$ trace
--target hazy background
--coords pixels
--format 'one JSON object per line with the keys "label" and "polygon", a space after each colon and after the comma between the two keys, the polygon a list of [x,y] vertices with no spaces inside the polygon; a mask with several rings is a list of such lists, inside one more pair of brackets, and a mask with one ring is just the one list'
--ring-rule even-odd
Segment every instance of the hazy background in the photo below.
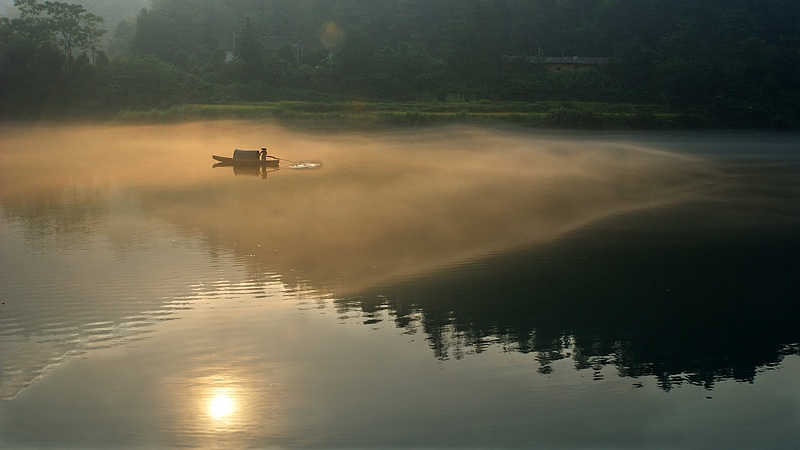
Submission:
{"label": "hazy background", "polygon": [[[464,113],[524,113],[515,122],[540,127],[640,129],[667,128],[797,129],[798,124],[799,30],[800,5],[790,1],[649,0],[636,2],[594,0],[542,1],[514,0],[306,0],[255,2],[240,0],[158,0],[144,5],[141,1],[83,1],[84,11],[72,11],[69,20],[62,20],[52,4],[3,23],[0,38],[0,77],[7,88],[0,97],[0,118],[85,117],[105,119],[122,112],[171,111],[192,104],[221,105],[248,102],[302,101],[314,103],[305,112],[323,113],[341,110],[329,105],[338,102],[411,102],[400,107],[401,113],[458,112],[457,122],[470,118]],[[410,116],[406,124],[419,123]]]}

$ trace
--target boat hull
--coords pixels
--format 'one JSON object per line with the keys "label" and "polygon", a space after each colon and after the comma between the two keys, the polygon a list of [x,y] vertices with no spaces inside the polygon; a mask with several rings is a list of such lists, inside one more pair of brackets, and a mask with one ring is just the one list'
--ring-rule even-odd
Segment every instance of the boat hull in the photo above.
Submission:
{"label": "boat hull", "polygon": [[264,160],[258,160],[235,158],[212,155],[212,158],[218,161],[224,165],[237,166],[260,167],[278,167],[280,160],[276,158],[271,158]]}

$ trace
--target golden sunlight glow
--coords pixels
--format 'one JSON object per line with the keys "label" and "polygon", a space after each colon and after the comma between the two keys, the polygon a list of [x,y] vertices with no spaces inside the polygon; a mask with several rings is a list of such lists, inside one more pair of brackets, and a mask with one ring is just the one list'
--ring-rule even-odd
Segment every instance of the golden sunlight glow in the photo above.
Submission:
{"label": "golden sunlight glow", "polygon": [[[216,121],[157,126],[0,125],[0,199],[6,205],[18,205],[17,217],[53,220],[77,230],[88,220],[108,220],[116,198],[137,198],[153,218],[210,236],[224,236],[217,243],[247,260],[251,271],[262,271],[264,267],[342,296],[352,294],[372,286],[394,282],[399,277],[419,276],[446,265],[550,242],[592,223],[629,213],[680,204],[698,193],[716,173],[699,159],[662,151],[659,147],[610,136],[595,142],[594,134],[565,139],[559,134],[457,127],[369,133],[308,133],[285,130],[271,124],[240,121]],[[301,172],[282,169],[268,186],[257,179],[242,178],[228,168],[212,169],[211,154],[230,154],[234,148],[261,148],[266,135],[277,154],[295,160],[324,161],[323,170]],[[130,245],[127,221],[114,220],[111,235],[116,245]],[[205,414],[213,397],[225,393],[240,402],[238,392],[204,392],[198,396],[198,406]],[[232,389],[238,385],[221,379],[209,380],[208,389]],[[59,164],[48,168],[47,177],[37,176],[42,162],[53,159],[56,151]],[[336,35],[342,30],[332,22],[320,31]],[[137,155],[120,165],[119,155]],[[245,406],[236,404],[234,415]]]}
{"label": "golden sunlight glow", "polygon": [[234,402],[232,398],[225,394],[221,394],[212,398],[209,404],[209,413],[212,417],[217,418],[222,418],[228,415],[233,411],[234,407]]}
{"label": "golden sunlight glow", "polygon": [[338,50],[344,40],[344,32],[338,25],[332,22],[327,22],[322,28],[320,35],[320,39],[327,50],[332,51]]}

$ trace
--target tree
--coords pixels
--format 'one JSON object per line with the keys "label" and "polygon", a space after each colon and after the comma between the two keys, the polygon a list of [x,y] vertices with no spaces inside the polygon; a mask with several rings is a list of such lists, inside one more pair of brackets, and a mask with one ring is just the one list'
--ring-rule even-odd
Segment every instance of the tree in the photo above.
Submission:
{"label": "tree", "polygon": [[155,55],[164,60],[169,60],[178,49],[176,43],[171,39],[170,31],[174,29],[174,25],[171,22],[170,18],[163,14],[144,8],[136,15],[136,21],[135,32],[131,44],[131,50],[138,52],[143,56],[150,55]]}
{"label": "tree", "polygon": [[57,113],[78,104],[86,91],[84,87],[90,85],[94,70],[92,66],[97,48],[97,40],[105,32],[98,28],[103,19],[85,11],[83,6],[49,1],[40,4],[35,0],[16,0],[14,4],[20,12],[20,16],[12,20],[3,20],[0,29],[0,83],[3,87],[2,100],[6,105],[4,113],[14,112],[18,114],[36,116],[48,109]]}
{"label": "tree", "polygon": [[111,109],[143,109],[172,106],[177,102],[182,75],[176,67],[151,55],[143,58],[130,57],[113,59],[102,73],[102,87],[100,95],[105,107]]}
{"label": "tree", "polygon": [[108,43],[107,52],[109,56],[114,57],[126,56],[130,54],[132,43],[136,34],[136,22],[131,18],[130,20],[123,20],[119,22],[113,34]]}
{"label": "tree", "polygon": [[14,34],[17,38],[25,40],[31,43],[38,49],[49,44],[53,43],[53,36],[51,27],[47,18],[42,16],[44,9],[43,5],[38,4],[36,0],[15,0],[14,5],[20,12],[20,17],[9,22]]}
{"label": "tree", "polygon": [[235,43],[234,55],[236,59],[241,65],[241,74],[242,78],[248,81],[259,79],[261,76],[265,66],[265,56],[258,31],[251,16],[247,16],[237,33]]}
{"label": "tree", "polygon": [[710,43],[708,39],[704,39],[703,30],[698,20],[693,17],[688,17],[678,22],[676,30],[663,36],[659,45],[661,58],[656,67],[655,81],[656,87],[660,92],[661,100],[676,108],[695,108],[699,105],[705,105],[714,94],[714,79],[713,72],[717,67],[711,60],[713,53],[710,48]]}
{"label": "tree", "polygon": [[108,56],[106,52],[102,50],[99,50],[96,55],[95,63],[94,63],[97,67],[104,68],[108,66],[110,61]]}
{"label": "tree", "polygon": [[86,38],[85,34],[86,30],[81,26],[81,16],[87,12],[81,5],[69,4],[61,2],[54,2],[48,1],[43,4],[45,13],[48,14],[52,29],[62,46],[68,71],[71,66],[73,61],[73,50],[84,42]]}
{"label": "tree", "polygon": [[401,99],[405,100],[417,98],[421,93],[433,94],[443,85],[446,78],[446,66],[444,62],[431,56],[421,48],[400,43],[397,50],[385,46],[376,56],[376,75],[372,78],[377,81],[374,85],[373,92],[384,98]]}
{"label": "tree", "polygon": [[35,0],[15,0],[15,5],[20,11],[21,24],[35,34],[37,41],[44,42],[48,40],[48,35],[54,36],[61,46],[67,71],[72,66],[74,50],[83,49],[90,52],[93,65],[99,40],[106,31],[98,26],[103,22],[102,18],[86,11],[84,7],[80,5],[49,1],[40,4]]}
{"label": "tree", "polygon": [[345,28],[344,33],[344,40],[340,50],[335,55],[334,61],[335,65],[344,75],[348,76],[367,73],[371,67],[373,55],[373,40],[369,35],[357,27],[350,26]]}
{"label": "tree", "polygon": [[304,52],[301,57],[300,62],[302,65],[306,65],[311,67],[315,67],[324,65],[328,57],[327,53],[322,51],[323,50],[316,49],[312,50],[308,50]]}
{"label": "tree", "polygon": [[280,46],[275,55],[278,60],[289,64],[293,66],[298,64],[297,52],[295,46],[289,43],[285,43]]}
{"label": "tree", "polygon": [[443,52],[453,74],[459,79],[467,79],[475,75],[496,71],[502,54],[501,49],[500,31],[502,26],[498,11],[490,0],[471,0],[459,2],[459,6],[446,31],[446,41],[443,45]]}
{"label": "tree", "polygon": [[190,68],[190,57],[188,53],[183,49],[179,49],[173,56],[172,61],[171,61],[175,66],[183,71],[188,71]]}
{"label": "tree", "polygon": [[625,99],[640,101],[647,101],[652,95],[652,87],[655,64],[658,54],[654,50],[646,48],[637,40],[620,43],[609,63],[602,69],[610,78],[610,82],[614,84],[613,91],[616,95],[614,100]]}
{"label": "tree", "polygon": [[13,116],[17,117],[38,116],[45,106],[56,98],[63,78],[63,60],[60,50],[49,32],[43,33],[36,30],[35,21],[28,17],[10,19],[3,17],[0,21],[0,87],[0,116]]}
{"label": "tree", "polygon": [[232,32],[227,26],[232,22],[230,14],[226,14],[224,6],[229,2],[217,0],[153,0],[151,8],[145,8],[138,13],[136,20],[136,32],[132,45],[132,49],[144,55],[154,54],[164,61],[170,61],[175,52],[182,49],[190,55],[195,55],[202,61],[206,61],[211,52],[218,47],[223,41],[227,44]]}
{"label": "tree", "polygon": [[101,37],[105,34],[107,30],[101,29],[99,25],[103,23],[104,19],[92,13],[85,13],[80,18],[83,31],[81,38],[81,43],[90,53],[92,66],[96,65],[96,58],[98,50],[97,47],[100,41]]}

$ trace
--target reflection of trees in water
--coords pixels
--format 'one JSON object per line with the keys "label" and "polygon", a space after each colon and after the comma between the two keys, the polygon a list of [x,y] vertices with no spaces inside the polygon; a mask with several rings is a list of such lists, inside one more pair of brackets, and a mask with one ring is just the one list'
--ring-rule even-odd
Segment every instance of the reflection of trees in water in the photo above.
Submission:
{"label": "reflection of trees in water", "polygon": [[5,216],[20,223],[23,227],[26,239],[30,245],[43,245],[48,237],[69,235],[75,238],[90,234],[97,224],[108,217],[108,188],[99,185],[83,186],[74,184],[66,188],[60,188],[39,192],[34,195],[21,196],[1,199],[0,206]]}
{"label": "reflection of trees in water", "polygon": [[[187,309],[198,293],[191,289],[171,289],[177,276],[158,267],[168,266],[169,261],[159,262],[148,252],[109,256],[99,244],[116,238],[115,231],[127,239],[138,231],[140,225],[126,216],[127,209],[135,210],[138,205],[129,198],[119,202],[106,185],[74,185],[31,191],[25,195],[9,196],[0,199],[1,220],[18,225],[22,231],[26,253],[34,249],[32,258],[25,258],[11,250],[9,269],[0,280],[4,302],[0,316],[0,400],[12,398],[24,388],[67,359],[94,350],[108,348],[146,338],[156,323],[173,319],[177,311]],[[113,230],[115,215],[120,230]],[[208,283],[194,283],[202,288]]]}
{"label": "reflection of trees in water", "polygon": [[560,247],[495,258],[477,265],[448,271],[423,279],[409,281],[342,301],[340,305],[359,309],[368,315],[387,307],[399,327],[424,331],[436,358],[460,358],[495,345],[508,352],[534,353],[541,373],[551,373],[555,361],[571,357],[577,370],[593,370],[598,379],[604,367],[615,366],[620,377],[656,376],[659,386],[667,391],[677,384],[687,383],[710,387],[720,380],[752,381],[759,370],[766,370],[780,362],[785,355],[798,354],[800,307],[797,256],[800,252],[800,238],[797,231],[770,232],[760,231],[675,236],[606,234],[600,240],[580,242],[576,239]]}

